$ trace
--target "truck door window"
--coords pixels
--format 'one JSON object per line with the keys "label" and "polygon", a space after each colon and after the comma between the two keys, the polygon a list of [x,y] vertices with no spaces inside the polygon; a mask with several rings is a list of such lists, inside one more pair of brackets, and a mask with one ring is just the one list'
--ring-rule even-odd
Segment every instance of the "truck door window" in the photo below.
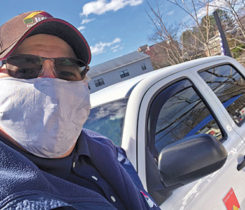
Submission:
{"label": "truck door window", "polygon": [[245,81],[241,74],[233,67],[230,65],[223,65],[219,66],[200,72],[199,71],[200,76],[204,79],[211,89],[212,89],[224,106],[236,124],[240,126],[244,122],[245,116]]}
{"label": "truck door window", "polygon": [[209,109],[204,102],[200,97],[193,85],[189,80],[185,79],[171,85],[162,91],[155,99],[152,104],[152,111],[155,112],[156,127],[154,128],[155,147],[158,152],[164,147],[169,144],[179,140],[186,137],[198,134],[204,133],[212,135],[218,140],[220,140],[223,138],[221,130],[215,120]]}

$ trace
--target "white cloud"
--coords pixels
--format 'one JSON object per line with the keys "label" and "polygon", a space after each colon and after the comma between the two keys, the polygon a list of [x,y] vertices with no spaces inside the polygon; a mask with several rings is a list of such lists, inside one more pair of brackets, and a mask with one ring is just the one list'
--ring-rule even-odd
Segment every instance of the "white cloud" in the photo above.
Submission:
{"label": "white cloud", "polygon": [[110,0],[108,3],[108,0],[97,0],[88,3],[83,6],[83,10],[81,14],[82,15],[87,16],[91,14],[101,15],[109,11],[116,11],[125,7],[126,6],[136,6],[144,2],[142,1],[144,0]]}
{"label": "white cloud", "polygon": [[[222,7],[226,7],[227,6],[227,2],[224,0],[214,0],[210,2],[209,5],[208,15],[212,15],[212,14],[216,9],[221,8],[222,10]],[[207,16],[207,10],[206,6],[202,8],[198,11],[198,17],[201,18],[205,16],[206,14]]]}
{"label": "white cloud", "polygon": [[82,25],[85,24],[86,24],[95,20],[96,19],[92,19],[86,18],[84,19],[83,19],[81,23]]}
{"label": "white cloud", "polygon": [[93,46],[91,46],[91,53],[94,55],[100,54],[104,52],[106,48],[112,47],[111,48],[113,52],[113,47],[115,47],[118,45],[114,45],[121,42],[121,39],[120,38],[116,38],[111,42],[100,42],[96,44]]}
{"label": "white cloud", "polygon": [[86,27],[82,25],[76,28],[80,31],[83,31],[85,28]]}
{"label": "white cloud", "polygon": [[87,18],[83,19],[80,26],[76,28],[80,31],[83,31],[85,28],[84,24],[86,24],[93,21],[95,19],[90,19]]}
{"label": "white cloud", "polygon": [[120,49],[120,45],[119,44],[111,47],[112,52],[116,52]]}
{"label": "white cloud", "polygon": [[[225,0],[212,0],[211,2],[210,0],[208,7],[208,15],[212,15],[215,10],[219,8],[225,7],[226,5],[226,4]],[[199,21],[205,16],[207,15],[207,8],[205,4],[203,2],[203,7],[200,7],[197,12],[197,17]],[[191,27],[196,24],[193,20],[189,15],[186,15],[184,19],[183,17],[182,24],[183,22],[186,27],[187,25]],[[193,14],[194,16],[194,11]]]}

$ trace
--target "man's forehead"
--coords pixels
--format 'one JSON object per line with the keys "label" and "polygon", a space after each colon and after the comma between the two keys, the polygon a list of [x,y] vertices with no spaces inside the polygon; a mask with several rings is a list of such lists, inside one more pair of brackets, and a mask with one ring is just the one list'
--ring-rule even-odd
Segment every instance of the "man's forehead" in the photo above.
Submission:
{"label": "man's forehead", "polygon": [[52,44],[60,44],[65,45],[71,47],[67,42],[58,37],[53,35],[43,34],[38,34],[28,37],[25,39],[23,41],[20,45],[36,43],[43,44],[47,43]]}
{"label": "man's forehead", "polygon": [[37,50],[39,50],[43,53],[47,52],[48,53],[54,52],[58,58],[60,53],[60,57],[65,56],[64,53],[68,55],[65,55],[71,57],[76,57],[74,52],[70,45],[60,38],[56,36],[45,34],[38,34],[29,37],[24,40],[17,48],[13,53],[13,54],[24,53],[31,54],[35,54]]}

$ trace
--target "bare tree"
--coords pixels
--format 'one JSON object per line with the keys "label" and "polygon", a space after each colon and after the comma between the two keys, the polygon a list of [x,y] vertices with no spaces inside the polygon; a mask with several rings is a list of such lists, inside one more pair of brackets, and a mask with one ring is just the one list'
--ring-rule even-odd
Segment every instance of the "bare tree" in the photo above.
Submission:
{"label": "bare tree", "polygon": [[[151,37],[155,41],[165,41],[163,47],[167,53],[170,64],[180,63],[181,62],[194,59],[199,57],[212,56],[210,42],[210,38],[214,36],[214,23],[211,23],[210,17],[209,4],[209,0],[195,1],[197,0],[188,0],[188,4],[185,0],[164,0],[160,1],[154,0],[155,4],[153,7],[153,3],[148,1],[149,10],[148,15],[153,24],[155,29],[155,34]],[[177,37],[178,29],[171,30],[170,26],[167,25],[167,20],[164,15],[164,11],[160,7],[168,2],[174,5],[184,11],[189,19],[188,23],[179,24],[178,28],[184,29],[184,32],[181,37]],[[205,8],[205,15],[201,18],[198,13],[201,8]]]}
{"label": "bare tree", "polygon": [[160,48],[166,54],[169,64],[171,65],[179,63],[184,62],[181,49],[177,40],[176,39],[177,30],[172,28],[168,26],[167,25],[163,16],[162,12],[160,8],[159,1],[155,0],[156,6],[154,7],[148,0],[148,6],[150,11],[147,12],[148,16],[153,24],[153,25],[155,29],[154,35],[151,37],[151,41],[152,40],[159,43],[158,45],[158,49]]}
{"label": "bare tree", "polygon": [[[238,14],[239,9],[244,8],[245,4],[245,0],[223,0],[224,3],[223,6],[219,6],[219,8],[230,13],[230,14],[233,18],[234,21],[238,27],[238,29],[242,35],[244,40],[245,38],[245,26],[241,19],[242,19],[242,16]],[[210,6],[218,8],[216,7],[218,6],[213,5]]]}
{"label": "bare tree", "polygon": [[[215,20],[212,14],[214,10],[218,10],[221,17],[221,22],[226,33],[230,48],[233,54],[237,58],[243,50],[245,53],[245,15],[243,21],[239,12],[240,5],[245,5],[245,0],[223,0],[225,3],[219,6],[215,5],[213,0],[162,0],[160,1],[156,0],[148,1],[149,10],[148,15],[153,24],[155,31],[154,35],[152,36],[152,40],[165,43],[162,46],[166,52],[170,64],[180,63],[184,61],[206,56],[211,56],[221,52],[215,49],[220,48],[219,35],[215,21]],[[188,21],[177,26],[183,31],[180,37],[175,35],[179,32],[176,28],[172,28],[167,24],[167,20],[164,14],[163,7],[166,3],[170,3],[185,13]],[[152,2],[155,2],[154,7]]]}
{"label": "bare tree", "polygon": [[[183,0],[164,0],[168,2],[169,2],[179,8],[186,13],[192,23],[191,27],[184,23],[183,22],[184,28],[190,29],[188,30],[195,28],[194,32],[195,31],[199,32],[197,33],[192,33],[190,34],[194,40],[197,40],[199,44],[198,47],[205,51],[207,56],[211,56],[212,55],[211,50],[210,41],[209,41],[213,34],[211,34],[211,28],[212,26],[210,22],[210,0],[198,0],[200,1],[194,0],[185,1]],[[204,9],[205,7],[205,16],[204,14],[202,18],[199,14],[199,11]]]}
{"label": "bare tree", "polygon": [[[228,13],[231,18],[233,22],[233,26],[228,29],[230,30],[226,30],[226,34],[230,49],[233,55],[236,59],[242,63],[245,63],[245,13],[244,15],[245,0],[223,0],[223,5],[219,5],[219,8]],[[217,6],[212,4],[211,6],[215,8],[217,8]],[[225,24],[222,25],[225,27]]]}

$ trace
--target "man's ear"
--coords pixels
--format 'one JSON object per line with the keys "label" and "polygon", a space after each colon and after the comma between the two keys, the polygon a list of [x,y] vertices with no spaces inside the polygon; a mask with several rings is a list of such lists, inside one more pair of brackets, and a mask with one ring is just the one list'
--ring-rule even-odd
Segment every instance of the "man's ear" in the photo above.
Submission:
{"label": "man's ear", "polygon": [[6,65],[4,64],[2,64],[1,60],[0,62],[0,73],[8,73],[6,67]]}

